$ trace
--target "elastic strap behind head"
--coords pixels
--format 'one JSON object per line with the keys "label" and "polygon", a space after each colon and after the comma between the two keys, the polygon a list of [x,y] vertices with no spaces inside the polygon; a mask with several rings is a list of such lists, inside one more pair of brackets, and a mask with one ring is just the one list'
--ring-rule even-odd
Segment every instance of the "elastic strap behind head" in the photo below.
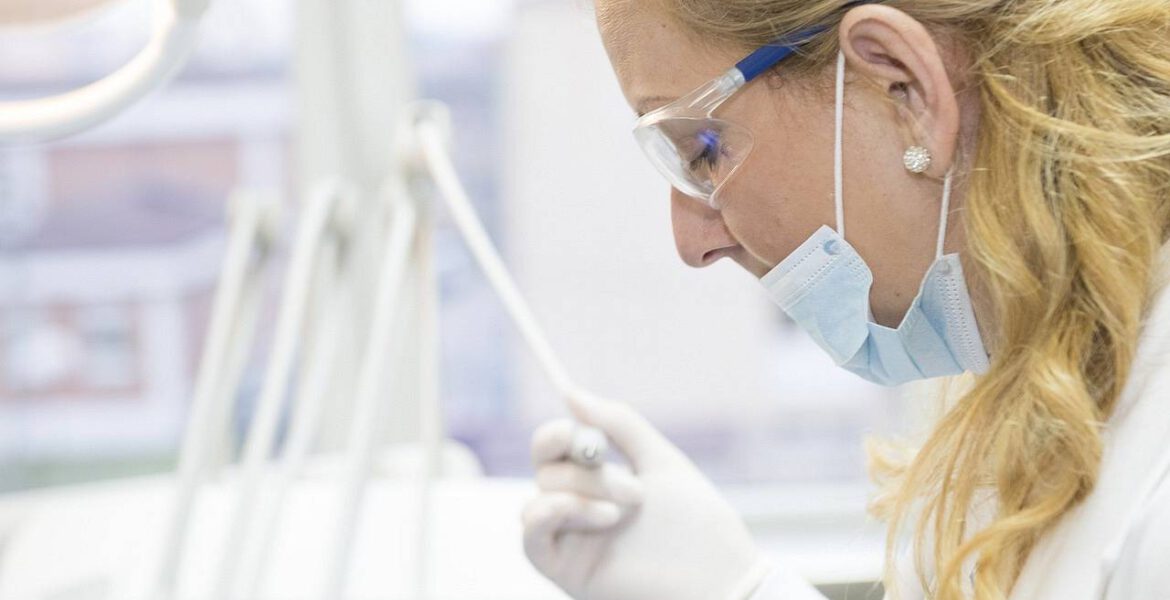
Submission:
{"label": "elastic strap behind head", "polygon": [[844,100],[845,60],[844,52],[839,52],[838,56],[836,78],[834,161],[834,198],[836,214],[836,228],[839,235],[845,239],[845,224],[843,210],[843,122]]}

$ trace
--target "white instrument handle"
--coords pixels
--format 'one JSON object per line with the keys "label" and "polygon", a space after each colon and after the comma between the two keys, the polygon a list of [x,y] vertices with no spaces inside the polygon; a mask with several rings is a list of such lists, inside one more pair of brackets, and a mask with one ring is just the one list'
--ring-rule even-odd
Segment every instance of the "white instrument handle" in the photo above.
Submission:
{"label": "white instrument handle", "polygon": [[265,203],[253,194],[237,192],[230,201],[230,232],[221,275],[216,289],[208,337],[203,350],[186,430],[181,445],[174,501],[149,589],[145,592],[151,600],[171,597],[186,545],[195,496],[206,474],[208,462],[225,416],[229,413],[247,351],[255,331],[258,304],[263,284],[261,274],[269,258],[267,250],[275,233],[277,217],[274,205]]}
{"label": "white instrument handle", "polygon": [[[314,441],[319,433],[323,414],[326,409],[329,384],[335,375],[342,325],[348,316],[353,275],[340,258],[342,241],[335,239],[322,249],[322,255],[314,273],[312,308],[305,333],[309,338],[309,345],[301,351],[305,356],[302,360],[287,438],[277,459],[270,501],[264,510],[254,510],[255,524],[250,516],[243,523],[255,532],[246,538],[243,547],[226,549],[237,554],[240,561],[237,583],[229,581],[224,589],[238,598],[259,598],[263,593],[263,585],[278,524],[281,519],[285,500],[307,463]],[[346,228],[337,234],[346,236],[351,232]]]}
{"label": "white instrument handle", "polygon": [[324,186],[312,193],[300,220],[289,261],[284,298],[278,314],[271,352],[262,389],[245,440],[239,476],[239,488],[230,512],[227,534],[212,574],[216,598],[232,597],[238,584],[241,549],[245,546],[256,519],[255,515],[261,483],[273,447],[290,377],[293,373],[305,327],[315,271],[319,266],[323,241],[328,234],[331,216],[341,194],[330,186]]}
{"label": "white instrument handle", "polygon": [[[386,414],[387,399],[383,395],[386,357],[390,355],[395,336],[395,320],[399,316],[403,286],[409,267],[410,251],[417,232],[417,210],[399,185],[389,189],[391,206],[389,229],[386,233],[377,281],[376,304],[370,327],[370,334],[361,356],[351,427],[342,470],[341,510],[336,528],[322,555],[327,560],[325,586],[320,596],[325,600],[334,600],[343,598],[352,555],[353,541],[356,537],[358,517]],[[392,185],[400,182],[392,179]]]}

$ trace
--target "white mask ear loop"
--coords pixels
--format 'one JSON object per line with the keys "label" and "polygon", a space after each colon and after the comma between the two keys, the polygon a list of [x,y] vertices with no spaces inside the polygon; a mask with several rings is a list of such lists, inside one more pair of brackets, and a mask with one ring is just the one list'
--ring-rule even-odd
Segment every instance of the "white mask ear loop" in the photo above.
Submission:
{"label": "white mask ear loop", "polygon": [[839,50],[836,76],[834,162],[834,196],[836,215],[836,230],[843,240],[845,236],[845,224],[843,210],[843,122],[844,100],[845,60],[844,53]]}
{"label": "white mask ear loop", "polygon": [[943,195],[941,205],[941,210],[936,249],[936,260],[943,257],[945,236],[947,230],[949,214],[949,205],[952,188],[952,169],[948,170],[944,182]]}
{"label": "white mask ear loop", "polygon": [[[845,239],[845,226],[843,204],[843,126],[845,70],[846,60],[843,52],[839,51],[838,55],[836,77],[835,106],[834,170],[834,196],[836,216],[836,228],[839,235]],[[949,205],[952,188],[952,170],[948,170],[945,177],[938,234],[936,245],[936,259],[943,257],[945,237],[947,229],[949,213]]]}

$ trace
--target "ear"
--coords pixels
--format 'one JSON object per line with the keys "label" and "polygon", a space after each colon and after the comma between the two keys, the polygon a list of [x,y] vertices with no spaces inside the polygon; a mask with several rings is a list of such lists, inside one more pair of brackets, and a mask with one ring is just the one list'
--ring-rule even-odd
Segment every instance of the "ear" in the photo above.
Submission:
{"label": "ear", "polygon": [[932,152],[933,160],[927,175],[943,177],[954,162],[960,124],[959,107],[944,59],[930,34],[922,24],[902,11],[884,5],[870,4],[854,8],[845,15],[839,29],[840,46],[845,55],[848,66],[864,78],[879,85],[895,103],[905,135],[903,151],[911,145],[925,146]]}

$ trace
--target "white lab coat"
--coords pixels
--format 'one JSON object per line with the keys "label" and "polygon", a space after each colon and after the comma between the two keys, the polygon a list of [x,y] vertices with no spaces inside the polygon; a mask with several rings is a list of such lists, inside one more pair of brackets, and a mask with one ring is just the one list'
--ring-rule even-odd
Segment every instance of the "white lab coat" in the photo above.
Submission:
{"label": "white lab coat", "polygon": [[[1029,557],[1010,596],[1011,600],[1170,600],[1170,288],[1163,284],[1168,278],[1163,276],[1139,343],[1133,371],[1104,433],[1105,448],[1097,483],[1086,500],[1068,513],[1042,538]],[[790,572],[779,567],[752,596],[750,600],[823,600],[822,594]],[[893,600],[921,600],[924,596],[913,576],[900,578],[901,597]],[[1163,274],[1170,275],[1170,260],[1164,262]],[[898,571],[909,571],[901,564]]]}

